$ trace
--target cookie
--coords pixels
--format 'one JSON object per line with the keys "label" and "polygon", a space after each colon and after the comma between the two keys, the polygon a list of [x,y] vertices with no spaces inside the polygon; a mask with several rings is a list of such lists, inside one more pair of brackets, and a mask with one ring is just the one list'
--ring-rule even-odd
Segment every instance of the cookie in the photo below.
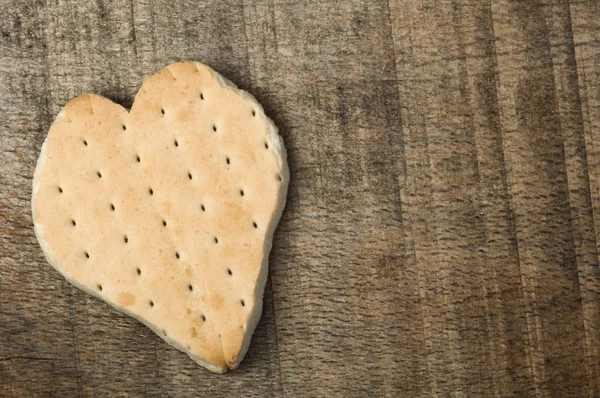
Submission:
{"label": "cookie", "polygon": [[41,149],[33,181],[32,211],[36,235],[49,263],[72,284],[144,323],[163,339],[211,371],[222,372],[237,367],[247,351],[253,331],[260,317],[273,234],[284,207],[289,177],[285,148],[276,128],[257,101],[202,63],[182,62],[170,65],[147,79],[138,93],[130,112],[108,99],[92,94],[84,94],[70,101],[56,118]]}

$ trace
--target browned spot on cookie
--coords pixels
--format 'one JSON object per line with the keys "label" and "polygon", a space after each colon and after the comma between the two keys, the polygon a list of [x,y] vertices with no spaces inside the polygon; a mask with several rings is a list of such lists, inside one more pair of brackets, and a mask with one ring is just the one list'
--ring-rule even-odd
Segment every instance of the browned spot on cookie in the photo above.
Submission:
{"label": "browned spot on cookie", "polygon": [[191,334],[192,338],[198,337],[197,336],[197,331],[195,327],[194,326],[191,330]]}
{"label": "browned spot on cookie", "polygon": [[129,293],[119,293],[118,303],[124,307],[132,306],[135,302],[135,296]]}
{"label": "browned spot on cookie", "polygon": [[237,362],[238,355],[234,353],[232,353],[229,357],[229,359],[225,358],[227,363],[229,364],[233,364]]}
{"label": "browned spot on cookie", "polygon": [[224,302],[223,296],[220,295],[216,293],[212,295],[212,296],[210,299],[212,305],[217,312],[221,310],[223,306]]}

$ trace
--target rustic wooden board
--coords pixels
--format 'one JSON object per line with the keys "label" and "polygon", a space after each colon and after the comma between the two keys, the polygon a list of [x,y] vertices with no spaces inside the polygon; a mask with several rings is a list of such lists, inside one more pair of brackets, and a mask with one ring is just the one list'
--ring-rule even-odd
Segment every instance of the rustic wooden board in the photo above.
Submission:
{"label": "rustic wooden board", "polygon": [[[0,397],[57,396],[215,396],[525,396],[600,397],[600,273],[598,251],[600,224],[600,0],[509,0],[257,1],[125,0],[84,2],[1,0],[0,25]],[[187,59],[205,62],[257,97],[280,128],[287,146],[292,177],[287,207],[275,237],[263,316],[241,368],[224,375],[212,375],[169,346],[137,322],[70,286],[46,262],[33,233],[30,211],[31,180],[39,150],[54,116],[69,99],[85,91],[101,94],[129,107],[143,79],[170,62]]]}

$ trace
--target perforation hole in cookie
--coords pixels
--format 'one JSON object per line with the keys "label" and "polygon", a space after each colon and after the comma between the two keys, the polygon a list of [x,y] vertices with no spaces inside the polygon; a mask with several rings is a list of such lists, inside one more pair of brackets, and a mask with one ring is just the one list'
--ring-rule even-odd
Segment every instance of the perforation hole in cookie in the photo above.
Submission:
{"label": "perforation hole in cookie", "polygon": [[269,144],[266,142],[264,143],[265,149],[269,149]]}
{"label": "perforation hole in cookie", "polygon": [[103,286],[101,284],[97,284],[96,287],[98,291],[103,291]]}
{"label": "perforation hole in cookie", "polygon": [[253,108],[252,112],[251,112],[253,117],[257,116],[256,115],[256,112]]}
{"label": "perforation hole in cookie", "polygon": [[180,253],[179,252],[175,252],[175,257],[178,259],[180,259]]}
{"label": "perforation hole in cookie", "polygon": [[226,157],[226,162],[228,165],[231,164],[231,161],[229,157]]}
{"label": "perforation hole in cookie", "polygon": [[126,245],[129,241],[129,239],[127,235],[124,235],[123,240]]}
{"label": "perforation hole in cookie", "polygon": [[192,292],[193,291],[193,287],[190,283],[188,286],[189,291]]}
{"label": "perforation hole in cookie", "polygon": [[149,305],[150,307],[154,307],[155,304],[153,300],[149,300]]}
{"label": "perforation hole in cookie", "polygon": [[96,174],[98,178],[102,178],[102,173],[99,171],[97,171]]}
{"label": "perforation hole in cookie", "polygon": [[205,315],[201,315],[201,320],[204,322],[206,322],[207,319]]}
{"label": "perforation hole in cookie", "polygon": [[277,174],[276,177],[277,181],[281,182],[283,180],[281,175]]}
{"label": "perforation hole in cookie", "polygon": [[90,257],[90,256],[89,252],[85,251],[84,254],[87,259],[91,258]]}
{"label": "perforation hole in cookie", "polygon": [[218,238],[215,236],[213,239],[215,244],[218,244],[219,242]]}
{"label": "perforation hole in cookie", "polygon": [[116,209],[115,205],[112,203],[111,202],[110,207],[111,211],[115,211]]}
{"label": "perforation hole in cookie", "polygon": [[204,100],[204,94],[202,93],[200,93],[200,99],[203,100]]}
{"label": "perforation hole in cookie", "polygon": [[242,189],[240,189],[240,196],[244,196],[245,194],[244,190]]}
{"label": "perforation hole in cookie", "polygon": [[136,271],[137,275],[140,276],[141,276],[141,272],[142,273],[140,268],[138,267],[137,266]]}
{"label": "perforation hole in cookie", "polygon": [[127,128],[125,124],[123,122],[122,126],[122,130],[124,130],[124,132]]}
{"label": "perforation hole in cookie", "polygon": [[245,307],[245,302],[242,298],[240,301],[241,306]]}
{"label": "perforation hole in cookie", "polygon": [[82,139],[82,141],[84,145],[84,146],[88,146],[88,143],[86,139]]}
{"label": "perforation hole in cookie", "polygon": [[192,173],[190,172],[187,173],[189,180],[192,180],[193,178]]}
{"label": "perforation hole in cookie", "polygon": [[217,132],[217,127],[214,123],[212,127],[212,128],[214,132]]}
{"label": "perforation hole in cookie", "polygon": [[166,227],[167,225],[167,221],[163,219],[162,222],[163,227]]}
{"label": "perforation hole in cookie", "polygon": [[72,218],[71,222],[73,226],[76,226],[77,224],[75,220],[73,219]]}
{"label": "perforation hole in cookie", "polygon": [[154,195],[154,190],[151,188],[148,189],[149,195]]}
{"label": "perforation hole in cookie", "polygon": [[177,139],[174,139],[174,146],[177,147],[179,146],[179,143]]}
{"label": "perforation hole in cookie", "polygon": [[200,207],[203,212],[207,211],[206,210],[206,208],[204,204],[200,204],[202,205]]}
{"label": "perforation hole in cookie", "polygon": [[61,193],[62,195],[63,191],[62,187],[58,186],[57,188],[59,193]]}
{"label": "perforation hole in cookie", "polygon": [[254,221],[253,220],[252,224],[255,229],[259,228],[258,227],[257,223]]}
{"label": "perforation hole in cookie", "polygon": [[141,157],[138,155],[136,155],[136,160],[139,164],[141,161]]}
{"label": "perforation hole in cookie", "polygon": [[229,267],[227,270],[228,275],[231,276],[233,275],[233,273],[231,269]]}
{"label": "perforation hole in cookie", "polygon": [[165,109],[163,108],[161,108],[161,113],[164,118],[165,115]]}

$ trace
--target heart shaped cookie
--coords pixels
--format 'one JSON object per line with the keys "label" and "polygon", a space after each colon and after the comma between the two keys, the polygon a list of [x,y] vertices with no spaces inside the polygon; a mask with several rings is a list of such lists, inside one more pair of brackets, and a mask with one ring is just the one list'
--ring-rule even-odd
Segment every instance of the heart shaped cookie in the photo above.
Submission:
{"label": "heart shaped cookie", "polygon": [[284,206],[289,176],[284,146],[276,128],[255,99],[202,63],[180,62],[169,66],[150,77],[140,89],[130,112],[109,100],[96,95],[84,94],[70,101],[56,118],[41,149],[33,181],[32,211],[36,235],[49,263],[74,285],[141,321],[169,343],[212,371],[221,372],[237,367],[245,354],[262,309],[262,301],[273,234]]}

